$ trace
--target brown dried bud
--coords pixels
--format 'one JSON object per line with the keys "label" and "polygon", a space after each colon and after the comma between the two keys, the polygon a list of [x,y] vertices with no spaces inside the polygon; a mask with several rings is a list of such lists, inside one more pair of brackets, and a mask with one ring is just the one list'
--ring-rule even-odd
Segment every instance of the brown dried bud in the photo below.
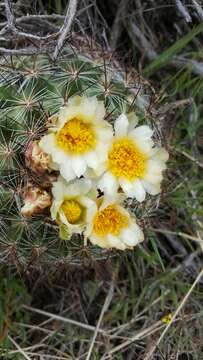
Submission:
{"label": "brown dried bud", "polygon": [[39,175],[44,173],[45,172],[50,170],[49,166],[50,164],[50,156],[43,151],[40,147],[39,145],[39,141],[36,140],[29,143],[25,153],[25,156],[26,166],[34,172]]}
{"label": "brown dried bud", "polygon": [[39,214],[43,212],[45,208],[49,207],[51,205],[52,201],[51,195],[49,193],[38,186],[31,184],[33,183],[28,183],[28,184],[23,194],[24,205],[21,210],[21,214],[26,217],[31,217],[32,215]]}
{"label": "brown dried bud", "polygon": [[[55,172],[51,173],[46,173],[40,176],[38,176],[37,181],[36,181],[40,186],[42,188],[48,188],[52,187],[54,181],[55,182],[57,180],[58,176],[59,175]],[[34,179],[32,180],[36,180],[37,179]]]}

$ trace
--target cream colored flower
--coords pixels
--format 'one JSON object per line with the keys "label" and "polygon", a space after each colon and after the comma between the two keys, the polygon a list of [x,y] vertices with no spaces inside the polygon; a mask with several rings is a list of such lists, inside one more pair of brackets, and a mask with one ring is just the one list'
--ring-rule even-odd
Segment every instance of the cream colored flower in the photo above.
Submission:
{"label": "cream colored flower", "polygon": [[51,208],[51,215],[52,219],[56,221],[59,225],[60,229],[66,232],[69,236],[74,233],[82,233],[84,229],[86,222],[86,216],[88,207],[93,205],[94,201],[90,199],[87,195],[90,190],[92,186],[90,180],[86,179],[78,179],[73,182],[67,184],[65,180],[61,177],[59,177],[58,181],[53,184],[52,192],[53,196],[53,200]]}
{"label": "cream colored flower", "polygon": [[108,197],[104,196],[98,199],[92,206],[88,208],[87,213],[87,226],[85,232],[85,238],[89,238],[90,242],[103,248],[114,248],[124,250],[127,248],[132,248],[140,242],[144,240],[144,236],[142,230],[137,224],[135,218],[130,215],[124,208],[121,204],[123,200],[123,196],[120,194],[118,194],[114,197]]}
{"label": "cream colored flower", "polygon": [[[61,108],[59,112],[57,120],[55,116],[54,120],[53,127],[49,129],[49,133],[42,138],[40,142],[40,146],[47,154],[51,155],[53,163],[57,165],[62,176],[68,181],[72,180],[85,174],[87,169],[93,170],[96,176],[100,175],[104,170],[104,163],[107,158],[107,153],[109,144],[112,140],[113,132],[112,126],[108,122],[104,120],[105,110],[103,102],[98,101],[96,97],[84,97],[75,96],[69,100],[68,105]],[[55,165],[53,169],[57,169]]]}
{"label": "cream colored flower", "polygon": [[125,194],[129,197],[134,197],[141,203],[145,198],[146,192],[152,195],[156,195],[161,191],[160,187],[163,176],[162,173],[166,166],[166,162],[168,159],[168,153],[164,148],[155,146],[152,137],[153,132],[148,125],[144,125],[133,128],[128,118],[124,113],[115,121],[115,136],[108,152],[108,159],[106,163],[106,170],[99,181],[98,187],[107,194],[116,193],[119,187],[120,186]]}

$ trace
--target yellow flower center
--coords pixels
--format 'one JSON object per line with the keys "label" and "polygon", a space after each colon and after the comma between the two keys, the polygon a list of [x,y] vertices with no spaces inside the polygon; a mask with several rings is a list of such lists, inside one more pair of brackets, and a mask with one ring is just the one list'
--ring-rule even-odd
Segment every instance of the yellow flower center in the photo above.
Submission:
{"label": "yellow flower center", "polygon": [[63,210],[64,214],[66,217],[69,223],[74,224],[79,220],[80,220],[82,214],[82,210],[83,210],[80,204],[75,200],[65,200],[62,205],[61,208]]}
{"label": "yellow flower center", "polygon": [[123,214],[117,209],[115,205],[108,205],[104,210],[100,211],[98,211],[94,218],[93,223],[93,230],[95,234],[101,237],[103,237],[108,234],[111,234],[117,236],[123,228],[128,226],[128,217]]}
{"label": "yellow flower center", "polygon": [[90,150],[95,147],[96,141],[95,132],[94,132],[92,124],[83,122],[83,121],[77,118],[74,118],[67,122],[66,122],[57,135],[57,144],[61,147],[66,151],[73,154],[79,154],[84,153]]}
{"label": "yellow flower center", "polygon": [[123,177],[129,180],[133,180],[136,178],[140,178],[144,177],[145,172],[146,168],[146,161],[147,157],[140,150],[132,140],[128,138],[121,138],[123,139],[116,140],[113,144],[111,149],[108,155],[108,166],[113,175],[117,177]]}

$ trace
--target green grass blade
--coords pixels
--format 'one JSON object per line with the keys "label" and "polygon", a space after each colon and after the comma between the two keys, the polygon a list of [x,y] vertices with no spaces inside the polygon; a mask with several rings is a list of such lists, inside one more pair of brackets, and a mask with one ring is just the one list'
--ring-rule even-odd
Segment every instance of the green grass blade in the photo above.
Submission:
{"label": "green grass blade", "polygon": [[177,41],[156,58],[150,65],[145,68],[143,72],[144,76],[148,76],[152,75],[155,71],[159,69],[170,61],[172,57],[182,50],[193,38],[203,31],[203,22],[197,26],[193,28],[190,32],[179,40]]}
{"label": "green grass blade", "polygon": [[159,262],[161,266],[163,271],[165,271],[165,267],[162,259],[160,254],[155,240],[153,236],[151,236],[150,239],[151,244],[154,251],[156,255],[157,259]]}

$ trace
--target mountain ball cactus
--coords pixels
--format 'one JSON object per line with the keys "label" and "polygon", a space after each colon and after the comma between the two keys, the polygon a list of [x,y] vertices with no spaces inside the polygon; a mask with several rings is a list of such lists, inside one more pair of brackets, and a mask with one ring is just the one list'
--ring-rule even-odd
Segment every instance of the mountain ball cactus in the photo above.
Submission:
{"label": "mountain ball cactus", "polygon": [[157,200],[157,196],[161,191],[161,185],[168,155],[163,147],[164,143],[152,103],[151,88],[132,68],[124,71],[116,60],[106,53],[88,48],[86,43],[78,52],[72,48],[65,48],[62,54],[54,64],[48,55],[16,56],[2,60],[0,72],[0,95],[1,99],[0,126],[0,215],[1,219],[0,236],[1,261],[14,262],[23,267],[36,261],[42,264],[60,261],[71,263],[81,263],[84,257],[96,260],[108,255],[110,251],[132,249],[144,239],[143,227],[146,211]]}

